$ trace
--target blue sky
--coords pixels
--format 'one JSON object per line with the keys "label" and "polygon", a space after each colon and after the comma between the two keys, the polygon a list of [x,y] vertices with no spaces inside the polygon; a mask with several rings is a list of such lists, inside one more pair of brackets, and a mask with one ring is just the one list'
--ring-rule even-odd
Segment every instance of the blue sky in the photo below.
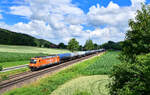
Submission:
{"label": "blue sky", "polygon": [[35,37],[42,38],[53,42],[56,43],[62,42],[67,43],[70,39],[74,37],[82,44],[86,43],[85,42],[89,37],[90,36],[93,41],[100,44],[109,41],[109,40],[118,41],[124,40],[125,35],[124,35],[127,30],[128,28],[129,30],[128,24],[128,20],[134,18],[136,10],[140,9],[141,5],[141,3],[149,4],[150,0],[1,0],[0,3],[0,27],[3,28],[18,32],[25,33],[31,35]]}

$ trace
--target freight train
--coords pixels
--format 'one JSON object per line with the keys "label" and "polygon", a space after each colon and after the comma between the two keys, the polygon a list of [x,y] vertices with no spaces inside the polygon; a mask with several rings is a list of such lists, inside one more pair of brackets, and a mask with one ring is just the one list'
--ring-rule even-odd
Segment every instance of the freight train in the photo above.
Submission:
{"label": "freight train", "polygon": [[29,68],[31,69],[31,71],[39,70],[37,69],[41,68],[54,65],[56,64],[60,64],[69,60],[77,59],[78,58],[89,55],[96,53],[102,52],[106,50],[102,49],[99,49],[99,50],[84,51],[73,53],[66,53],[53,55],[47,56],[40,56],[32,58],[31,59],[29,64]]}

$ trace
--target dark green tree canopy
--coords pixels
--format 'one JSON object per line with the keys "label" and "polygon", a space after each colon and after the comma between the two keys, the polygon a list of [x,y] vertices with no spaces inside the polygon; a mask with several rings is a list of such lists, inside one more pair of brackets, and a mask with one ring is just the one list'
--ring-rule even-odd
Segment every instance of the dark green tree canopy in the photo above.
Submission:
{"label": "dark green tree canopy", "polygon": [[79,47],[79,42],[74,38],[72,39],[68,42],[68,44],[67,48],[71,51],[73,52],[74,51],[78,51]]}
{"label": "dark green tree canopy", "polygon": [[123,47],[121,54],[120,53],[120,58],[123,63],[117,66],[114,66],[112,70],[111,77],[112,80],[109,85],[110,89],[110,94],[113,95],[149,95],[150,91],[150,68],[150,6],[148,5],[143,5],[142,10],[138,10],[137,13],[135,20],[131,20],[129,21],[129,25],[131,29],[126,33],[126,39],[124,43],[123,41],[122,49]]}
{"label": "dark green tree canopy", "polygon": [[85,47],[85,50],[93,50],[94,49],[94,45],[92,40],[88,39],[90,40],[87,40],[84,47]]}
{"label": "dark green tree canopy", "polygon": [[100,47],[105,49],[108,50],[121,50],[122,46],[121,48],[121,43],[123,42],[118,42],[108,41],[108,42],[101,45]]}
{"label": "dark green tree canopy", "polygon": [[63,43],[59,43],[58,46],[58,47],[62,49],[66,49],[67,47],[68,46]]}
{"label": "dark green tree canopy", "polygon": [[51,48],[49,47],[56,48],[57,48],[57,45],[54,44],[46,40],[40,39],[38,39],[26,34],[18,33],[11,31],[3,29],[0,28],[0,44],[9,45],[20,45],[31,46],[44,47]]}
{"label": "dark green tree canopy", "polygon": [[135,19],[136,20],[131,20],[129,21],[129,25],[131,29],[128,32],[127,30],[125,42],[123,43],[122,56],[123,60],[127,61],[131,60],[129,61],[135,61],[135,59],[136,55],[145,54],[149,52],[150,52],[150,6],[146,6],[144,4],[141,11],[139,10],[137,11],[137,15]]}

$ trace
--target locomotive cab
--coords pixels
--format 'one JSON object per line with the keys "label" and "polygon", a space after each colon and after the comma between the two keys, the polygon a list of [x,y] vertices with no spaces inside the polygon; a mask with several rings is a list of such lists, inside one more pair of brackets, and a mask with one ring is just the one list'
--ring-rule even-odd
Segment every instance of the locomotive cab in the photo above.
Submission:
{"label": "locomotive cab", "polygon": [[30,61],[29,68],[32,70],[36,70],[36,69],[38,66],[39,60],[40,62],[39,58],[31,58]]}

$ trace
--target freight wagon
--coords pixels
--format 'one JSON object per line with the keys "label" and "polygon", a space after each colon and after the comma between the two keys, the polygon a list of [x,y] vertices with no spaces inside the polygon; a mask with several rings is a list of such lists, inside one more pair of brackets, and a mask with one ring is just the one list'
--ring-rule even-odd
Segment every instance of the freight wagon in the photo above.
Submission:
{"label": "freight wagon", "polygon": [[49,66],[55,64],[59,64],[67,61],[70,60],[85,56],[90,55],[96,53],[102,52],[106,50],[103,49],[98,49],[100,50],[85,51],[73,53],[66,53],[54,55],[48,56],[40,56],[32,58],[31,59],[29,64],[29,68],[33,71],[34,70],[36,70],[43,67]]}

